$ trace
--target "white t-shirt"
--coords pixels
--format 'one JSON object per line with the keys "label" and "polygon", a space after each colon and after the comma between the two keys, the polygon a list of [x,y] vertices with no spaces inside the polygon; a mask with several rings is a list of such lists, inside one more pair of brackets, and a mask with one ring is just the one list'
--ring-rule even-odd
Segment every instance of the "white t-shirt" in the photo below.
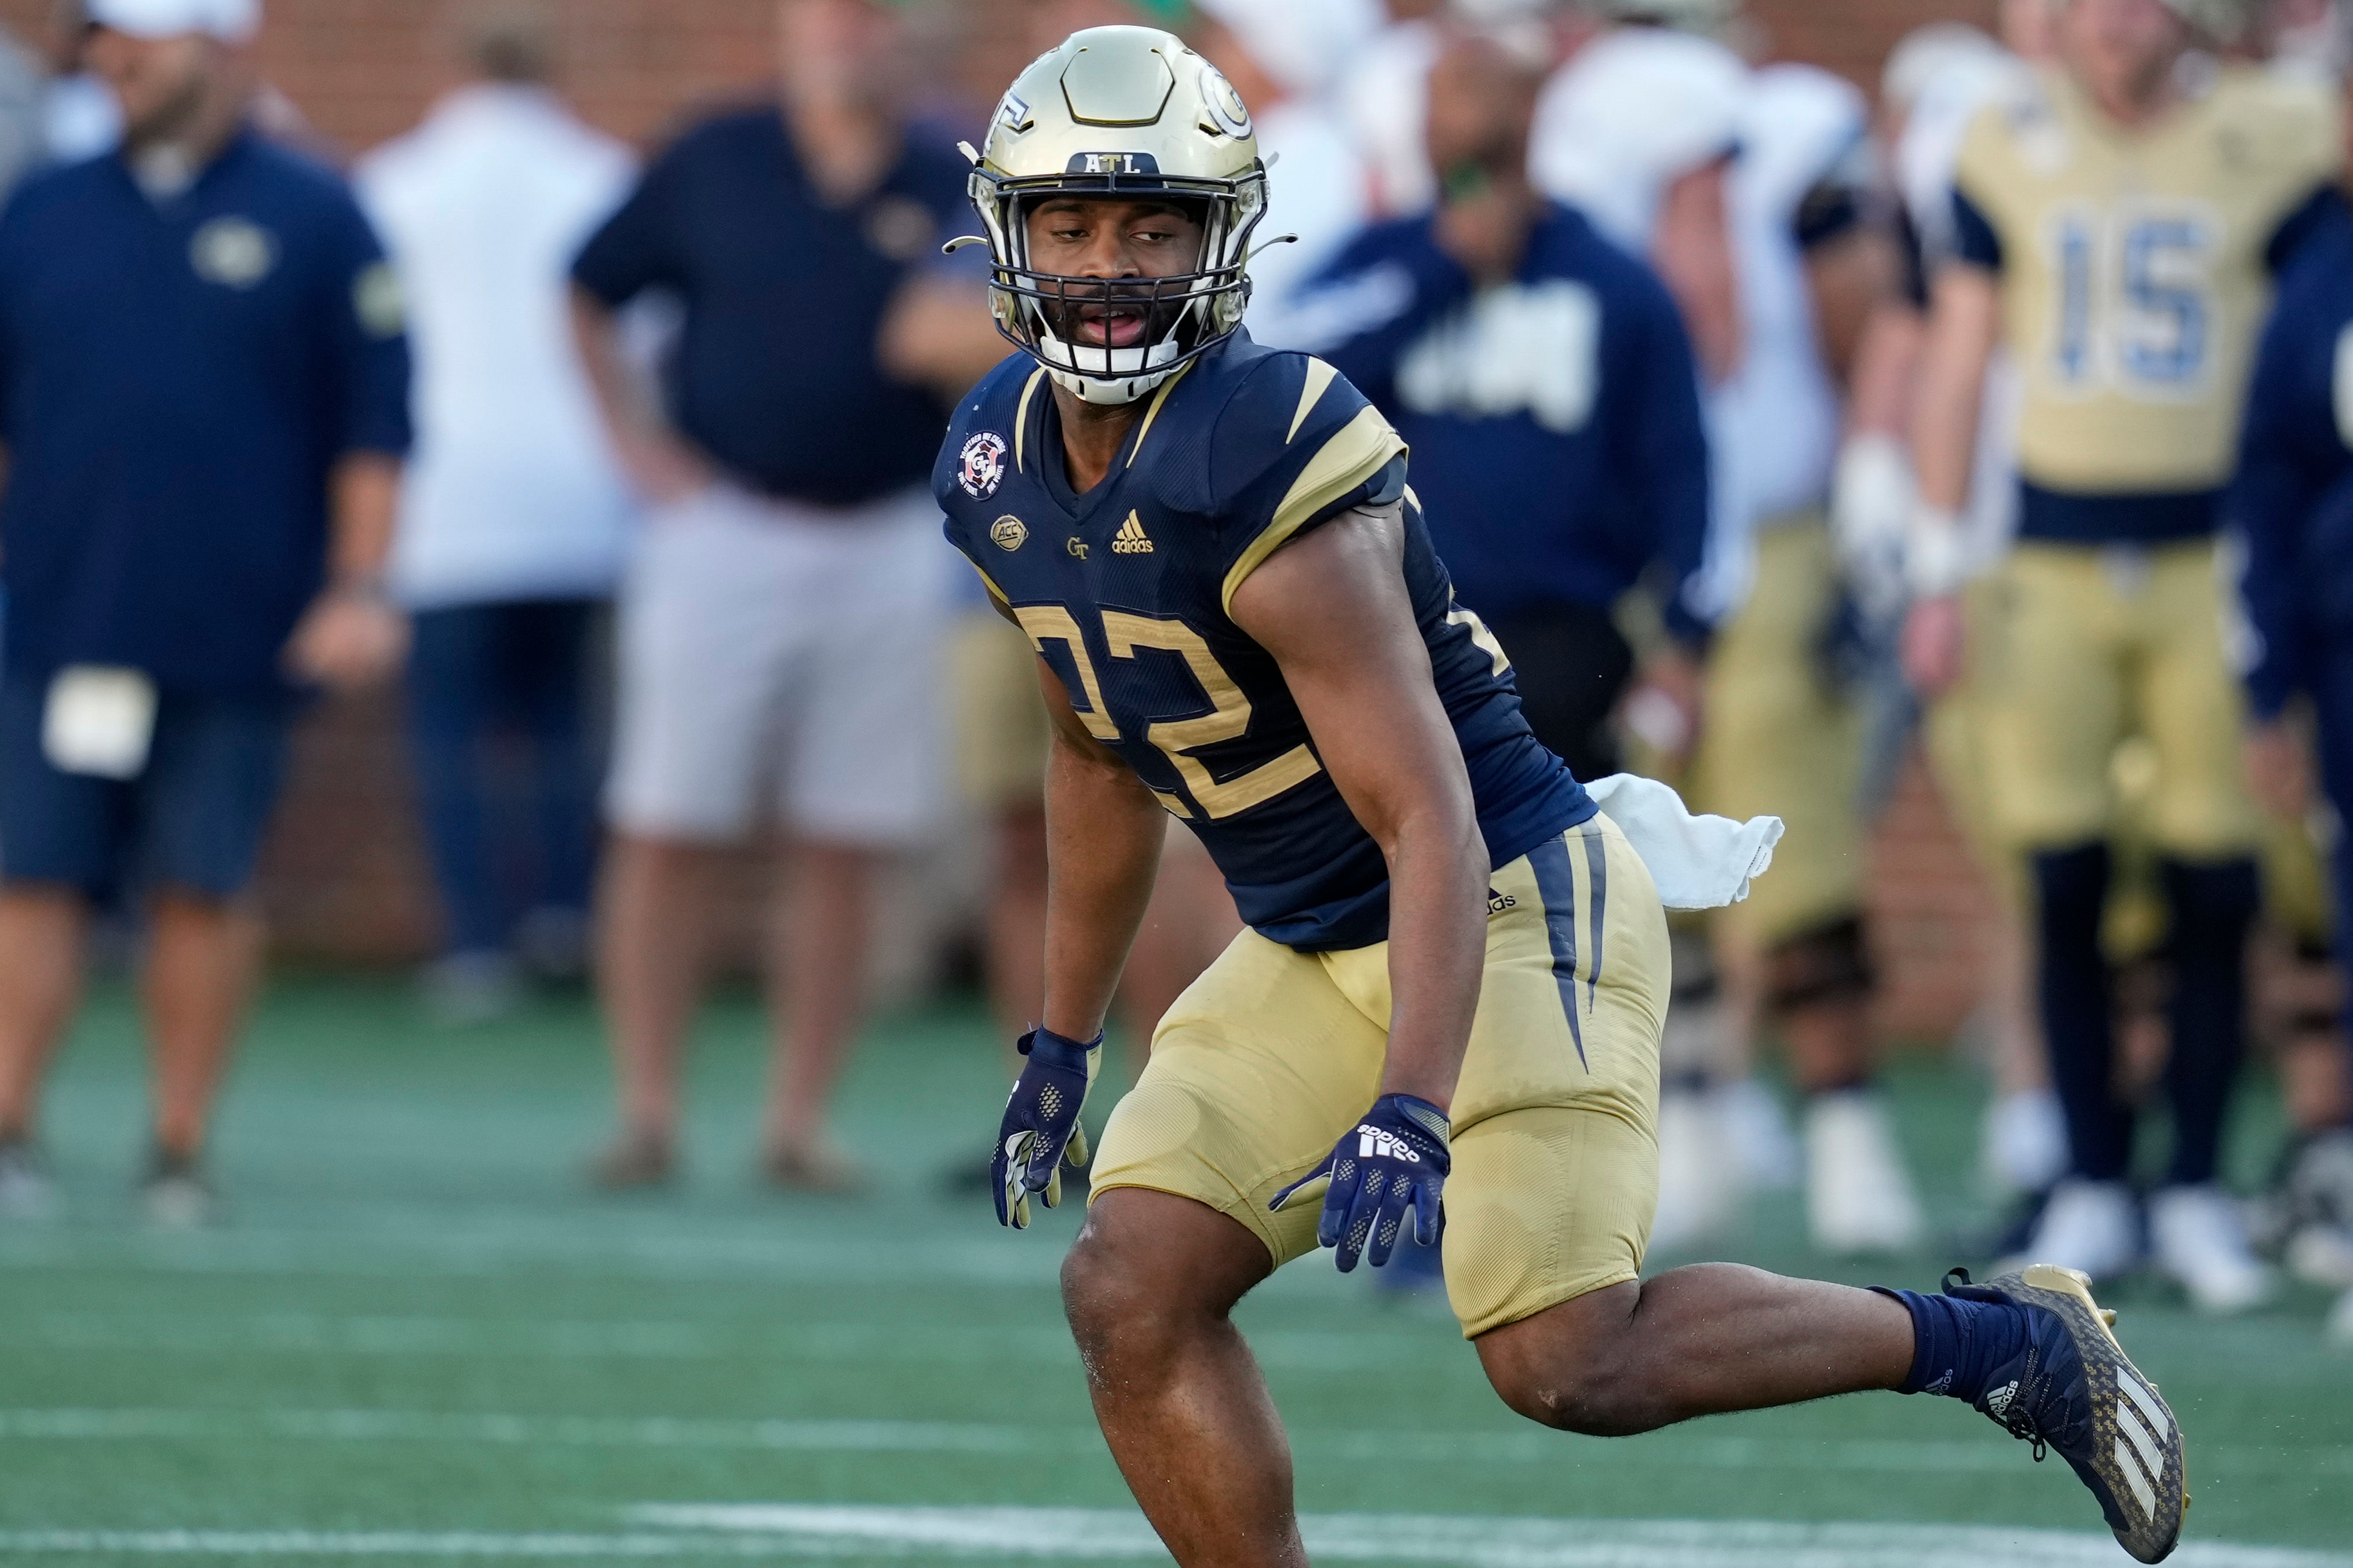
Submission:
{"label": "white t-shirt", "polygon": [[634,176],[633,158],[621,144],[579,123],[550,92],[521,86],[473,85],[447,97],[417,130],[381,147],[358,166],[356,188],[400,273],[409,309],[417,444],[406,483],[390,576],[401,601],[419,610],[536,597],[604,596],[617,581],[631,534],[634,506],[607,443],[568,324],[568,273],[575,250],[625,197]]}

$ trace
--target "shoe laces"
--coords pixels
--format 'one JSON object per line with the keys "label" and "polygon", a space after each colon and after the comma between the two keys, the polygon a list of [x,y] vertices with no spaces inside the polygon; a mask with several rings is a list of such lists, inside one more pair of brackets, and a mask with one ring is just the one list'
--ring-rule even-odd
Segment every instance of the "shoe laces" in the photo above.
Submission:
{"label": "shoe laces", "polygon": [[[2033,1414],[2043,1404],[2051,1381],[2040,1344],[2029,1341],[2025,1366],[2018,1380],[2016,1390],[2003,1414],[1996,1419],[2013,1438],[2031,1442],[2032,1460],[2039,1465],[2047,1458],[2048,1441]],[[1968,1269],[1956,1268],[1946,1275],[1942,1287],[1946,1294],[1969,1300],[1990,1301],[2008,1301],[2005,1292],[1972,1284]]]}

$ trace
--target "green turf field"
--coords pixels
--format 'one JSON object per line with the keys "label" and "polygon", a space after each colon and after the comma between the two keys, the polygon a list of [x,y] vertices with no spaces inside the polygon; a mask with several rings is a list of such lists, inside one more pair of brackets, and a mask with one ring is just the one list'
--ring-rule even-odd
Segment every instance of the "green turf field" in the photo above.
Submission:
{"label": "green turf field", "polygon": [[[1097,1438],[1052,1289],[1069,1211],[1018,1237],[938,1194],[934,1173],[952,1152],[984,1149],[1004,1092],[993,1043],[976,1010],[943,1006],[878,1025],[846,1096],[843,1122],[880,1180],[862,1200],[783,1200],[750,1179],[760,1057],[756,1015],[740,1001],[714,1009],[694,1072],[692,1176],[675,1194],[616,1201],[589,1195],[575,1173],[606,1123],[604,1068],[586,1005],[554,1003],[510,1025],[459,1034],[427,1028],[397,986],[305,981],[276,988],[239,1071],[217,1146],[229,1223],[202,1237],[151,1235],[138,1224],[130,1185],[140,1152],[141,1064],[126,1001],[103,993],[60,1067],[47,1132],[70,1210],[58,1224],[0,1229],[0,1563],[724,1560],[1087,1564],[1162,1560]],[[1563,1437],[1522,1423],[1495,1403],[1448,1319],[1385,1306],[1314,1258],[1271,1283],[1242,1313],[1290,1424],[1317,1560],[1538,1568],[2124,1563],[2073,1477],[1952,1402],[1866,1396],[1616,1442]],[[2196,1502],[2182,1563],[2247,1568],[2353,1568],[2353,1361],[2320,1350],[2317,1295],[2227,1326],[2198,1322],[2156,1286],[2123,1291],[2123,1334],[2185,1420]],[[1977,1103],[1964,1077],[1914,1067],[1897,1079],[1942,1219],[1972,1220],[1966,1171]],[[1791,1203],[1761,1205],[1751,1259],[1803,1268]],[[1950,1258],[1939,1256],[1847,1276],[1929,1286]]]}

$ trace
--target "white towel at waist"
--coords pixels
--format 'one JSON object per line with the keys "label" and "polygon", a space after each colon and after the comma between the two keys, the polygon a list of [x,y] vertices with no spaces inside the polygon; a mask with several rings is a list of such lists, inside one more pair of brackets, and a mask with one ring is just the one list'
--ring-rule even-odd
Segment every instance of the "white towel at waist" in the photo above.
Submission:
{"label": "white towel at waist", "polygon": [[1751,880],[1767,870],[1786,826],[1778,816],[1760,816],[1743,823],[1721,816],[1691,815],[1675,790],[1655,780],[1619,773],[1585,784],[1603,813],[1617,824],[1649,870],[1666,909],[1698,910],[1726,906],[1748,898]]}

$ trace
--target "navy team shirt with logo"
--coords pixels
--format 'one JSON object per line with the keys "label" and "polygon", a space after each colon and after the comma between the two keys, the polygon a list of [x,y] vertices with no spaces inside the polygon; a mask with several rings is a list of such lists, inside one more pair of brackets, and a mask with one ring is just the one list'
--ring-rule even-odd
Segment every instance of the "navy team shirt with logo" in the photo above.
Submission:
{"label": "navy team shirt with logo", "polygon": [[1244,920],[1264,936],[1306,952],[1363,947],[1388,937],[1387,864],[1325,771],[1274,658],[1230,618],[1233,591],[1271,552],[1352,506],[1405,497],[1405,576],[1440,694],[1465,758],[1490,861],[1500,867],[1592,816],[1597,807],[1569,770],[1528,732],[1505,658],[1476,616],[1457,605],[1418,504],[1405,489],[1405,446],[1385,418],[1330,364],[1303,354],[1266,350],[1238,332],[1154,393],[1102,485],[1075,496],[1065,473],[1058,411],[1045,372],[1025,355],[1005,361],[959,406],[934,476],[949,540],[977,567],[992,597],[1024,627],[1090,731],[1122,756],[1166,808],[1195,832],[1221,869]]}
{"label": "navy team shirt with logo", "polygon": [[1565,602],[1606,612],[1654,565],[1666,572],[1665,618],[1679,638],[1697,642],[1708,630],[1697,589],[1709,529],[1709,459],[1695,361],[1676,304],[1648,268],[1605,239],[1575,210],[1548,203],[1532,230],[1523,262],[1510,283],[1483,290],[1437,242],[1430,215],[1377,225],[1361,233],[1296,302],[1285,330],[1338,368],[1383,410],[1411,447],[1416,489],[1430,502],[1430,530],[1464,603],[1499,618]]}
{"label": "navy team shirt with logo", "polygon": [[965,189],[969,168],[955,153],[913,132],[874,191],[849,208],[829,205],[813,187],[777,107],[772,104],[725,113],[689,130],[648,169],[631,198],[586,245],[574,265],[574,281],[616,309],[647,290],[668,291],[684,306],[681,343],[668,368],[668,408],[679,429],[734,479],[769,496],[831,507],[851,507],[921,485],[930,468],[946,409],[929,389],[892,379],[880,365],[876,342],[892,299],[913,268],[976,273],[981,256],[944,259],[938,247],[972,216]]}
{"label": "navy team shirt with logo", "polygon": [[39,174],[22,185],[0,217],[0,432],[10,460],[0,519],[0,577],[7,585],[6,665],[12,680],[83,663],[140,667],[167,690],[219,696],[267,696],[282,690],[281,649],[323,579],[333,464],[355,451],[399,455],[408,447],[407,360],[397,288],[374,235],[339,177],[299,154],[243,133],[180,195],[151,200],[115,155]]}

